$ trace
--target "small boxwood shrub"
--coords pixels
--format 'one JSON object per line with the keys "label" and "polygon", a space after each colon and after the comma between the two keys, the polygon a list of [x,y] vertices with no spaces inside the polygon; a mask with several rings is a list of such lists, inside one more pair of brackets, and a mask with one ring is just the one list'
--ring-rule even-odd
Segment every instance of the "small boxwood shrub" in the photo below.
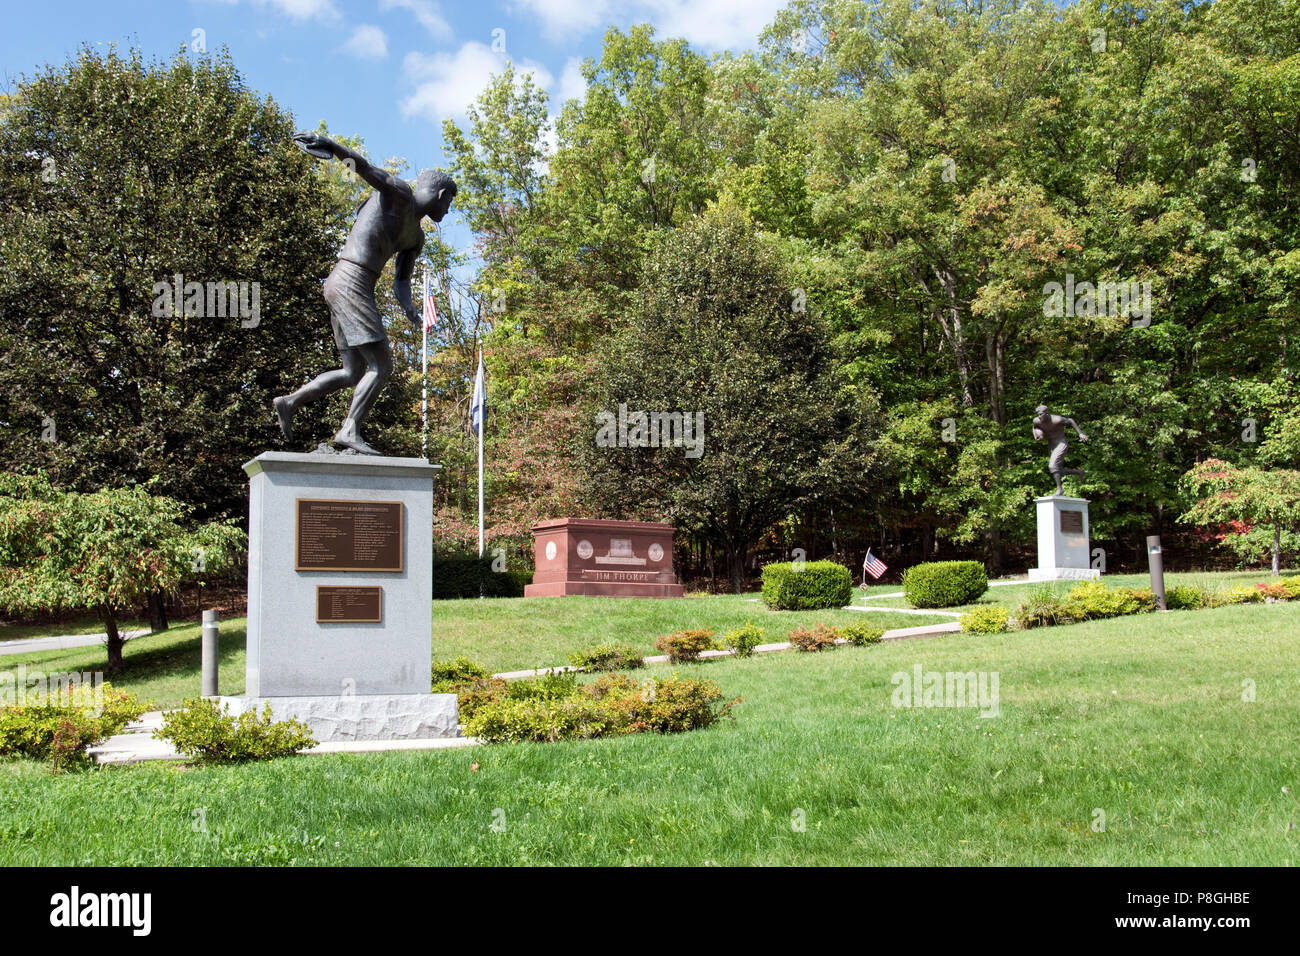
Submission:
{"label": "small boxwood shrub", "polygon": [[668,655],[673,663],[698,661],[701,651],[718,649],[714,632],[706,629],[695,629],[677,632],[657,639],[655,647]]}
{"label": "small boxwood shrub", "polygon": [[235,762],[270,759],[293,755],[301,750],[315,746],[316,742],[306,724],[295,719],[275,722],[269,701],[260,715],[251,711],[235,716],[229,714],[226,705],[219,710],[215,701],[200,698],[186,700],[182,709],[164,713],[162,727],[153,733],[155,738],[170,741],[178,752],[208,763]]}
{"label": "small boxwood shrub", "polygon": [[1001,605],[994,604],[976,606],[960,616],[961,631],[973,633],[1000,633],[1008,630],[1010,614],[1009,608]]}
{"label": "small boxwood shrub", "polygon": [[762,569],[762,599],[767,606],[775,610],[813,610],[843,607],[851,602],[852,580],[849,570],[838,563],[823,560],[803,563],[779,562],[765,565]]}
{"label": "small boxwood shrub", "polygon": [[723,644],[734,651],[737,657],[746,657],[751,656],[755,648],[763,642],[764,631],[748,622],[743,626],[727,632],[723,635]]}
{"label": "small boxwood shrub", "polygon": [[456,692],[454,689],[456,685],[485,680],[491,676],[487,668],[470,660],[464,655],[448,661],[434,661],[431,668],[432,682],[431,692],[436,693]]}
{"label": "small boxwood shrub", "polygon": [[831,627],[827,627],[819,623],[813,628],[799,627],[789,633],[788,638],[791,645],[794,649],[804,652],[816,652],[834,647],[838,636],[836,629]]}
{"label": "small boxwood shrub", "polygon": [[102,696],[102,707],[98,715],[87,714],[87,700],[94,693],[86,684],[74,692],[56,692],[31,703],[0,708],[0,755],[49,760],[56,771],[90,763],[86,751],[88,747],[120,732],[127,724],[141,716],[151,706],[130,693],[114,689],[110,682],[104,682],[98,691]]}
{"label": "small boxwood shrub", "polygon": [[865,623],[855,623],[843,626],[837,629],[838,635],[852,645],[860,647],[878,643],[882,640],[885,629]]}
{"label": "small boxwood shrub", "polygon": [[570,663],[576,667],[591,671],[613,671],[639,668],[645,666],[640,650],[633,646],[623,645],[603,644],[577,651],[568,656]]}
{"label": "small boxwood shrub", "polygon": [[987,575],[982,563],[975,561],[943,561],[918,564],[904,571],[902,581],[905,597],[913,607],[922,608],[952,607],[971,603],[988,590]]}

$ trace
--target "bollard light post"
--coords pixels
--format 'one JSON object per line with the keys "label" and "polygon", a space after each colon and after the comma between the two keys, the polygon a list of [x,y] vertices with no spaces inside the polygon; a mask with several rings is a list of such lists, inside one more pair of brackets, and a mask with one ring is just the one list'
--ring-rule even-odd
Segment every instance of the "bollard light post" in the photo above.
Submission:
{"label": "bollard light post", "polygon": [[203,610],[202,615],[201,646],[201,697],[218,697],[219,627],[217,610]]}
{"label": "bollard light post", "polygon": [[1147,545],[1150,573],[1151,587],[1158,609],[1162,611],[1167,610],[1164,582],[1163,559],[1160,535],[1147,536]]}

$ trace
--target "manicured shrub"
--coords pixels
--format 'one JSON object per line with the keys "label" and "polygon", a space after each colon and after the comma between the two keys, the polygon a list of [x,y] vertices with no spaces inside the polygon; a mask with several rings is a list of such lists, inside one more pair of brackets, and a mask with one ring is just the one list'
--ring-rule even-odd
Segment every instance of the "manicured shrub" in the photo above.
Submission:
{"label": "manicured shrub", "polygon": [[466,734],[488,742],[541,741],[591,738],[645,732],[674,733],[707,727],[728,715],[740,698],[722,704],[723,696],[717,684],[709,679],[655,678],[642,685],[622,674],[606,675],[571,696],[557,699],[505,699],[483,706],[466,724]]}
{"label": "manicured shrub", "polygon": [[444,692],[456,692],[458,699],[458,714],[460,722],[464,724],[482,705],[506,698],[508,682],[501,678],[490,677],[483,680],[454,684]]}
{"label": "manicured shrub", "polygon": [[584,695],[557,700],[536,698],[522,699],[504,699],[487,703],[476,711],[465,723],[465,734],[489,743],[531,741],[554,741],[562,739],[582,739],[605,736],[618,732],[618,719],[600,702]]}
{"label": "manicured shrub", "polygon": [[153,733],[156,738],[170,741],[177,751],[206,763],[254,761],[293,755],[317,744],[306,724],[294,719],[275,722],[269,701],[261,715],[251,711],[233,717],[224,705],[219,711],[216,702],[200,698],[186,700],[182,709],[164,713],[162,728]]}
{"label": "manicured shrub", "polygon": [[1300,599],[1300,575],[1288,578],[1284,578],[1279,582],[1286,591],[1290,599]]}
{"label": "manicured shrub", "polygon": [[737,656],[746,657],[751,656],[755,648],[763,642],[764,631],[748,622],[743,626],[726,632],[723,637],[724,646],[732,648]]}
{"label": "manicured shrub", "polygon": [[701,651],[718,649],[714,632],[706,629],[695,629],[682,631],[661,637],[655,643],[656,648],[667,654],[674,663],[698,661]]}
{"label": "manicured shrub", "polygon": [[557,700],[573,696],[577,691],[577,674],[569,672],[548,672],[534,678],[509,681],[506,690],[506,698],[513,700]]}
{"label": "manicured shrub", "polygon": [[884,629],[865,623],[855,623],[839,627],[837,631],[838,636],[842,638],[852,645],[860,647],[878,643],[883,639]]}
{"label": "manicured shrub", "polygon": [[[0,708],[0,756],[21,756],[50,761],[55,771],[88,763],[87,748],[121,731],[127,724],[141,716],[150,705],[140,701],[136,695],[115,689],[106,681],[96,692],[84,683],[77,691],[58,690],[31,703]],[[95,693],[101,696],[99,714],[87,713]]]}
{"label": "manicured shrub", "polygon": [[1264,598],[1255,588],[1244,585],[1240,585],[1230,588],[1226,595],[1226,603],[1233,604],[1260,602]]}
{"label": "manicured shrub", "polygon": [[1210,606],[1211,597],[1204,588],[1193,585],[1182,584],[1174,586],[1166,591],[1166,607],[1171,610],[1192,609],[1197,609]]}
{"label": "manicured shrub", "polygon": [[762,568],[762,599],[768,607],[777,610],[811,610],[843,607],[851,602],[852,580],[849,570],[838,563],[823,560],[803,563],[779,562],[766,565]]}
{"label": "manicured shrub", "polygon": [[962,615],[960,621],[962,631],[974,633],[1000,633],[1008,630],[1010,614],[1009,609],[1005,606],[993,604],[994,605],[981,605],[973,608]]}
{"label": "manicured shrub", "polygon": [[459,684],[470,683],[486,679],[491,676],[487,668],[470,660],[464,655],[448,661],[434,661],[432,665],[432,693],[456,692],[453,688]]}
{"label": "manicured shrub", "polygon": [[639,668],[645,666],[640,650],[630,645],[603,644],[574,652],[568,656],[570,663],[576,667],[590,671],[613,671]]}
{"label": "manicured shrub", "polygon": [[435,599],[443,599],[489,597],[522,597],[524,587],[532,581],[533,574],[531,570],[494,571],[492,567],[494,559],[490,557],[451,555],[435,555],[432,576],[432,594]]}
{"label": "manicured shrub", "polygon": [[1101,619],[1154,610],[1155,606],[1154,597],[1149,589],[1109,588],[1101,581],[1082,581],[1074,586],[1064,599],[1063,608],[1066,616],[1074,621]]}
{"label": "manicured shrub", "polygon": [[1258,582],[1255,587],[1262,600],[1290,600],[1290,593],[1282,583]]}
{"label": "manicured shrub", "polygon": [[971,603],[988,590],[987,575],[982,563],[975,561],[943,561],[918,564],[904,571],[902,581],[905,597],[912,606],[919,608],[931,608],[952,607]]}
{"label": "manicured shrub", "polygon": [[671,678],[655,678],[638,690],[611,692],[603,699],[606,709],[618,715],[624,733],[652,732],[659,733],[678,733],[708,727],[724,717],[732,716],[730,710],[741,698],[723,703],[723,695],[716,682],[706,679],[679,678],[675,676]]}
{"label": "manicured shrub", "polygon": [[594,681],[588,683],[581,686],[581,692],[592,698],[601,699],[612,693],[616,694],[635,693],[641,688],[637,680],[625,674],[610,673],[602,675]]}
{"label": "manicured shrub", "polygon": [[789,633],[788,638],[791,645],[794,649],[804,652],[813,652],[834,648],[838,635],[836,629],[831,627],[827,627],[819,623],[813,628],[799,627]]}

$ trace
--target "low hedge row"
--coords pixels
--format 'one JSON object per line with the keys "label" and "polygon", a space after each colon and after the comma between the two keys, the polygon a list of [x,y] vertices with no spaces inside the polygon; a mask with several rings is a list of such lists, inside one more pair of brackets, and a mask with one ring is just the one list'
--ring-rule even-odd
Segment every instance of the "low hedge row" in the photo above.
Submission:
{"label": "low hedge row", "polygon": [[531,570],[492,571],[493,559],[488,557],[480,558],[476,556],[434,556],[432,576],[432,594],[434,599],[475,598],[480,596],[489,597],[522,597],[526,585],[531,583],[533,575]]}

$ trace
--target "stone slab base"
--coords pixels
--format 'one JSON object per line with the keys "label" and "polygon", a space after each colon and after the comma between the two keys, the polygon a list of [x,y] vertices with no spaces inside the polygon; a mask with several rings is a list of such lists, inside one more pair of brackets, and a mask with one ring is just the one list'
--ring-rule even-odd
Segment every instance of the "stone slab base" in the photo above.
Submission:
{"label": "stone slab base", "polygon": [[1089,568],[1029,568],[1028,573],[1028,581],[1099,580],[1101,576],[1100,570]]}
{"label": "stone slab base", "polygon": [[455,694],[381,694],[373,695],[297,697],[221,697],[218,704],[227,705],[232,715],[262,710],[269,701],[275,720],[297,719],[307,724],[317,742],[403,740],[454,738],[459,735],[458,700]]}
{"label": "stone slab base", "polygon": [[679,598],[684,597],[684,587],[679,584],[641,584],[629,582],[605,582],[554,581],[542,583],[525,585],[524,597],[544,597],[577,595],[611,597]]}

